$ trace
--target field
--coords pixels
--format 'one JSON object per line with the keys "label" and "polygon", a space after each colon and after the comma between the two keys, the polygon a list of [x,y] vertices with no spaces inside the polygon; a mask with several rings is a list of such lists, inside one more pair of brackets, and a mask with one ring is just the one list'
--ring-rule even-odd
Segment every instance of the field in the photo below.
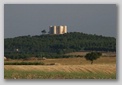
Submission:
{"label": "field", "polygon": [[[90,61],[86,61],[85,58],[67,58],[55,59],[37,60],[25,61],[28,62],[42,62],[45,64],[43,65],[5,65],[4,68],[4,78],[7,79],[116,79],[116,57],[102,57],[97,60],[96,59],[92,65],[91,66]],[[4,61],[7,62],[13,62],[17,61],[18,62],[22,62],[22,60],[13,60],[9,61]]]}
{"label": "field", "polygon": [[15,65],[9,66],[5,66],[5,80],[6,78],[10,79],[12,78],[15,79],[27,79],[25,78],[30,79],[115,79],[116,77],[116,66],[114,65],[108,65],[104,64],[102,65],[98,65],[94,64],[96,65],[69,65],[61,66],[63,65],[59,66],[13,66]]}

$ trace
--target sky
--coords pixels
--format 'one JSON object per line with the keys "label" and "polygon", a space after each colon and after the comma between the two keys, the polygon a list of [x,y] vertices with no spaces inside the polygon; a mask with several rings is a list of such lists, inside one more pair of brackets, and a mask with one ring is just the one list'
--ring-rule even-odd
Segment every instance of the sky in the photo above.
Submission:
{"label": "sky", "polygon": [[115,4],[5,4],[4,7],[4,38],[11,38],[19,36],[32,35],[30,36],[39,35],[43,34],[41,32],[42,30],[46,30],[46,32],[49,32],[49,26],[58,25],[56,26],[62,25],[66,25],[68,30],[68,32],[81,32],[89,34],[94,34],[101,35],[105,36],[116,37],[118,28],[117,27],[117,11],[117,5]]}

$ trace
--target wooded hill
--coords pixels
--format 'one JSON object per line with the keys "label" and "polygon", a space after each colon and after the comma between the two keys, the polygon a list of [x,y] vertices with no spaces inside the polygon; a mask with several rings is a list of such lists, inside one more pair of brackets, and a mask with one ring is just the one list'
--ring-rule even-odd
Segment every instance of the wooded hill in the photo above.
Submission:
{"label": "wooded hill", "polygon": [[35,57],[45,57],[49,58],[68,57],[63,55],[70,52],[83,51],[116,51],[116,39],[113,37],[104,37],[106,36],[88,34],[77,32],[71,32],[69,33],[58,35],[52,35],[48,34],[42,35],[29,36],[31,35],[25,36],[21,36],[13,38],[8,38],[4,39],[4,56],[8,57],[9,58],[15,58],[13,59],[20,58],[18,59],[22,58]]}

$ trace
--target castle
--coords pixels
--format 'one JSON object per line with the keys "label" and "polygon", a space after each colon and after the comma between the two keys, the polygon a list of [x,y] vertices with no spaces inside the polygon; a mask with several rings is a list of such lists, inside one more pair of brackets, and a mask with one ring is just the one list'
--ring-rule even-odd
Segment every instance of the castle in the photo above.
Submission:
{"label": "castle", "polygon": [[67,33],[67,26],[50,26],[49,29],[49,33],[52,34],[62,34]]}

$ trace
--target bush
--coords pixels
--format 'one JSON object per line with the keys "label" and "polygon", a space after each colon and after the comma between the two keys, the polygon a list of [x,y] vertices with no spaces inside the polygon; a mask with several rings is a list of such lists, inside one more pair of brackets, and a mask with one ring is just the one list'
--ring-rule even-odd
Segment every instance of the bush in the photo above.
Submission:
{"label": "bush", "polygon": [[42,62],[5,62],[4,65],[44,65],[44,63]]}
{"label": "bush", "polygon": [[101,56],[102,54],[99,52],[90,52],[92,53],[87,53],[85,56],[86,60],[90,60],[91,62],[91,64],[93,64],[93,60],[95,60]]}

